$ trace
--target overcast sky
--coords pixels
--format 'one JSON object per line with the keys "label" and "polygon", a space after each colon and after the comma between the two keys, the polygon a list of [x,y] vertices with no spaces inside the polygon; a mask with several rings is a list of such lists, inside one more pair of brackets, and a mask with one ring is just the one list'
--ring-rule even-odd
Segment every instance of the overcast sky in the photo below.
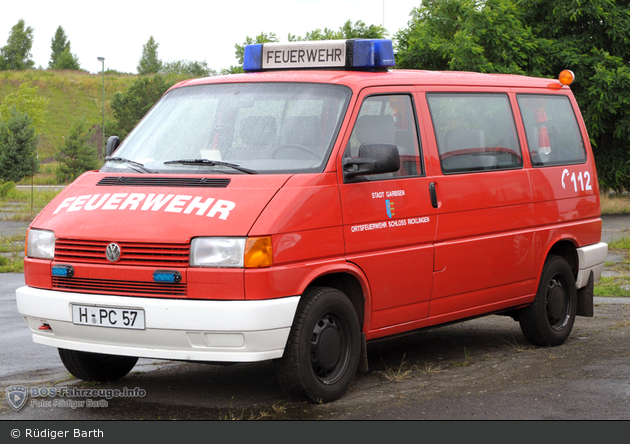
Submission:
{"label": "overcast sky", "polygon": [[281,41],[287,41],[288,33],[303,36],[310,30],[327,28],[338,30],[349,18],[354,23],[360,19],[368,25],[384,25],[391,37],[401,28],[407,27],[413,7],[420,5],[421,0],[222,0],[176,2],[156,2],[129,0],[78,1],[74,0],[39,0],[17,1],[2,1],[0,8],[0,47],[5,46],[12,27],[21,19],[34,30],[34,40],[31,53],[36,67],[47,68],[51,52],[51,41],[58,26],[62,26],[71,44],[71,51],[78,56],[81,68],[93,72],[100,72],[102,66],[97,57],[105,57],[105,69],[113,69],[123,72],[136,73],[143,46],[152,35],[159,45],[158,56],[164,62],[180,60],[206,61],[209,67],[218,70],[237,64],[234,54],[234,45],[243,43],[247,36],[254,37],[262,32],[275,33]]}

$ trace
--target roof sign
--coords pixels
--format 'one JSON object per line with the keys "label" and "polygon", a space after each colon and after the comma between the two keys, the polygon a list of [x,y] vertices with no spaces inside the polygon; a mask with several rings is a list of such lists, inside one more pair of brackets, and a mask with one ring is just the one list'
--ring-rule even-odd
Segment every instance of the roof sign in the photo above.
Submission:
{"label": "roof sign", "polygon": [[245,46],[243,69],[247,72],[282,69],[337,69],[383,71],[395,65],[392,42],[388,39],[352,39],[348,40],[307,41],[287,43],[267,43],[249,45]]}

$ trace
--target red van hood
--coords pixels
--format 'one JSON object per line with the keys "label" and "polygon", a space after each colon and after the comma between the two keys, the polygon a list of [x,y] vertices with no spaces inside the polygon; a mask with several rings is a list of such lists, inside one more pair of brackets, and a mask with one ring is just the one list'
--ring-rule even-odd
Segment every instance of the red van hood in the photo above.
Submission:
{"label": "red van hood", "polygon": [[261,212],[274,195],[290,176],[286,175],[248,175],[201,177],[138,175],[121,176],[94,172],[84,174],[60,193],[34,220],[30,227],[54,231],[57,238],[117,241],[131,241],[184,243],[197,236],[246,236]]}

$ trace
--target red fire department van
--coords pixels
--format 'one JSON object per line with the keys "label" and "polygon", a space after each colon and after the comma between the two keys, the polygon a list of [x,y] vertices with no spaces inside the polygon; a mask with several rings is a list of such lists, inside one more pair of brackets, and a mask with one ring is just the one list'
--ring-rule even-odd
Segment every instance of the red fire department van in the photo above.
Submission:
{"label": "red fire department van", "polygon": [[570,87],[572,73],[564,71],[560,80],[472,73],[395,70],[391,40],[359,40],[248,45],[242,74],[185,81],[171,88],[121,144],[116,136],[108,140],[106,161],[100,170],[84,173],[41,212],[28,229],[25,265],[25,285],[17,290],[17,304],[37,343],[56,347],[67,370],[80,379],[102,381],[125,377],[139,357],[224,363],[275,360],[279,379],[292,397],[313,402],[331,402],[346,393],[358,369],[367,370],[366,344],[376,339],[489,314],[506,314],[518,321],[525,337],[536,346],[556,346],[565,342],[577,316],[593,316],[593,283],[599,278],[608,248],[602,241],[597,174],[586,129]]}

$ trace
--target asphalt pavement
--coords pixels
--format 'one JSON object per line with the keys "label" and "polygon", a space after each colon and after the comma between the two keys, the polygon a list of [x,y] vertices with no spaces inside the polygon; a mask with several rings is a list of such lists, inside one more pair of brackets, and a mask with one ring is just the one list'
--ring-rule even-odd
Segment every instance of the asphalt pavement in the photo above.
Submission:
{"label": "asphalt pavement", "polygon": [[8,237],[21,234],[25,234],[30,222],[22,222],[8,221],[0,220],[0,237]]}
{"label": "asphalt pavement", "polygon": [[[108,409],[47,409],[30,407],[16,412],[0,402],[0,419],[208,419],[225,418],[226,411],[242,418],[289,419],[537,419],[549,420],[584,419],[630,419],[630,394],[628,382],[628,346],[630,298],[595,298],[595,318],[579,318],[569,341],[558,348],[531,347],[521,335],[517,324],[509,317],[491,316],[436,329],[430,329],[409,337],[372,344],[368,349],[371,372],[357,376],[348,394],[336,403],[312,406],[290,402],[276,380],[272,363],[241,364],[229,367],[142,359],[128,377],[99,387],[111,388],[140,387],[148,393],[145,400],[112,400]],[[33,343],[30,332],[17,312],[14,290],[25,282],[22,273],[0,274],[0,370],[3,388],[14,385],[32,386],[83,386],[66,372],[54,348]],[[602,238],[606,242],[630,231],[630,215],[603,216]],[[0,236],[24,233],[28,223],[0,221]]]}

